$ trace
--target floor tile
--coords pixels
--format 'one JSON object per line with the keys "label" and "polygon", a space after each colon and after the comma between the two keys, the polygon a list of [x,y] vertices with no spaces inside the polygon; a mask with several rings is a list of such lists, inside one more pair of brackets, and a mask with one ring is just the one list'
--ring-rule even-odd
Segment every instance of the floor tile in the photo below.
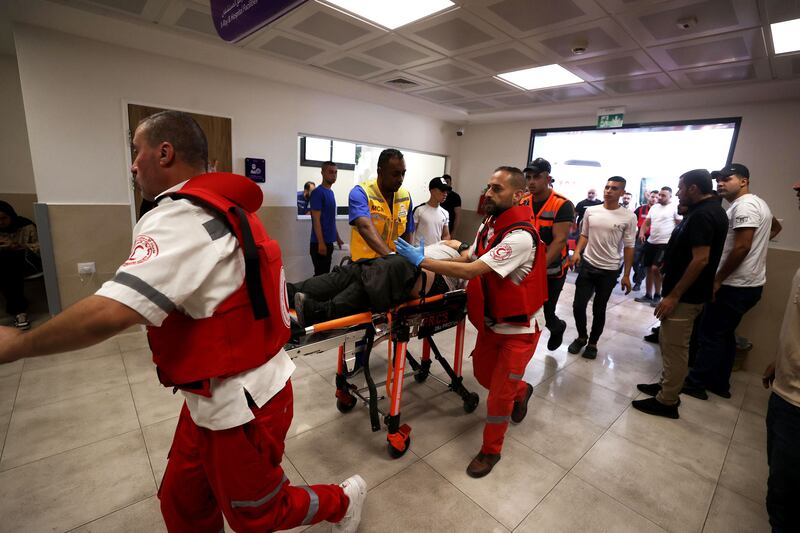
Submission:
{"label": "floor tile", "polygon": [[768,522],[768,516],[763,502],[759,503],[753,502],[719,485],[716,490],[706,522],[703,533],[769,533],[771,529]]}
{"label": "floor tile", "polygon": [[713,495],[714,483],[645,448],[609,432],[605,434],[571,471],[583,480],[606,493],[623,504],[667,530],[682,532],[687,531],[700,531]]}
{"label": "floor tile", "polygon": [[11,412],[4,414],[0,414],[0,454],[4,453],[3,452],[7,432],[11,417]]}
{"label": "floor tile", "polygon": [[121,352],[133,351],[141,349],[149,349],[149,345],[145,331],[138,332],[135,332],[118,335],[115,338]]}
{"label": "floor tile", "polygon": [[618,533],[665,533],[663,529],[572,474],[568,474],[528,516],[514,532],[519,533],[562,532],[581,532],[598,531]]}
{"label": "floor tile", "polygon": [[772,392],[772,389],[764,389],[761,384],[751,384],[747,387],[742,406],[743,410],[752,412],[761,416],[766,417],[769,398]]}
{"label": "floor tile", "polygon": [[136,350],[123,352],[122,357],[127,377],[128,383],[137,383],[145,381],[157,381],[158,377],[155,364],[153,363],[152,354],[149,349],[138,349]]}
{"label": "floor tile", "polygon": [[51,403],[95,392],[127,386],[127,380],[121,356],[117,354],[82,360],[73,361],[34,370],[27,369],[23,371],[16,402],[16,408],[28,408]]}
{"label": "floor tile", "polygon": [[144,427],[177,416],[184,402],[184,396],[179,392],[173,393],[172,388],[163,387],[156,379],[130,384],[136,410],[140,423]]}
{"label": "floor tile", "polygon": [[714,482],[718,479],[729,444],[730,439],[682,419],[675,420],[650,415],[637,411],[631,407],[612,425],[611,431],[668,459]]}
{"label": "floor tile", "polygon": [[508,531],[490,515],[461,492],[425,463],[418,462],[379,486],[369,491],[362,517],[360,532],[439,532],[443,533],[472,531],[476,532],[497,533]]}
{"label": "floor tile", "polygon": [[170,449],[177,424],[178,417],[176,416],[154,424],[142,427],[142,430],[155,482],[160,485],[167,464],[168,454]]}
{"label": "floor tile", "polygon": [[430,465],[450,482],[484,509],[508,529],[514,529],[554,486],[562,478],[566,471],[554,463],[513,439],[506,437],[503,448],[502,458],[489,475],[479,479],[470,478],[466,473],[466,466],[481,448],[483,426],[476,426],[424,458],[424,461]]}
{"label": "floor tile", "polygon": [[156,490],[141,433],[136,431],[60,454],[0,473],[0,514],[3,518],[2,526],[5,531],[65,531],[81,525],[154,495]]}
{"label": "floor tile", "polygon": [[537,386],[534,390],[534,394],[551,401],[577,415],[582,416],[599,425],[607,427],[616,419],[629,404],[631,399],[568,372],[560,372],[550,379]]}
{"label": "floor tile", "polygon": [[166,533],[167,530],[162,517],[158,498],[154,495],[146,499],[107,515],[73,530],[69,533]]}
{"label": "floor tile", "polygon": [[335,420],[287,439],[285,453],[295,467],[308,483],[339,483],[354,474],[360,474],[367,482],[369,486],[375,486],[419,459],[414,453],[413,434],[411,449],[398,459],[391,458],[388,453],[385,426],[379,431],[371,432],[369,418],[365,409],[357,409]]}
{"label": "floor tile", "polygon": [[29,358],[24,361],[24,371],[29,371],[58,366],[63,364],[89,360],[110,355],[116,355],[120,353],[119,346],[115,339],[111,338],[92,346],[79,350],[39,357]]}
{"label": "floor tile", "polygon": [[761,450],[766,451],[766,444],[767,434],[765,417],[743,410],[740,413],[733,435],[733,441]]}
{"label": "floor tile", "polygon": [[302,378],[292,381],[294,400],[294,416],[288,435],[290,437],[311,429],[341,416],[336,407],[335,387],[328,383],[320,376],[315,373]]}
{"label": "floor tile", "polygon": [[11,363],[0,364],[0,378],[12,375],[16,375],[22,372],[25,361],[23,358],[18,360]]}
{"label": "floor tile", "polygon": [[764,450],[755,449],[737,442],[732,442],[729,449],[719,480],[719,484],[761,505],[765,502],[767,490],[768,468],[766,454]]}
{"label": "floor tile", "polygon": [[715,432],[726,437],[732,437],[739,414],[739,409],[735,406],[729,403],[722,401],[716,401],[712,399],[704,401],[682,394],[681,399],[680,414],[681,420],[685,420]]}
{"label": "floor tile", "polygon": [[50,404],[24,409],[15,409],[12,416],[0,465],[0,470],[5,470],[46,457],[138,429],[139,425],[130,392],[126,386],[85,395]]}
{"label": "floor tile", "polygon": [[657,370],[653,369],[647,370],[641,370],[627,367],[623,364],[615,365],[606,358],[595,360],[581,359],[568,367],[564,370],[623,395],[632,398],[638,395],[637,384],[642,383],[652,383],[656,374]]}
{"label": "floor tile", "polygon": [[566,469],[572,468],[604,432],[604,428],[553,403],[533,395],[529,403],[528,414],[523,422],[510,428],[508,435]]}
{"label": "floor tile", "polygon": [[11,374],[0,378],[0,414],[7,414],[11,412],[15,402],[15,398],[17,397],[20,380],[20,374]]}

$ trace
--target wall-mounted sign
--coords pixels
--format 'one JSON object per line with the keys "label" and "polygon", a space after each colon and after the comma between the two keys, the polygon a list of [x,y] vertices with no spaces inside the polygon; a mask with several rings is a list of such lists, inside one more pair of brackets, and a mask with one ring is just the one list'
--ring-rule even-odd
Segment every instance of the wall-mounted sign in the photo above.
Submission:
{"label": "wall-mounted sign", "polygon": [[245,176],[256,182],[265,182],[266,176],[266,163],[265,159],[249,158],[245,158]]}
{"label": "wall-mounted sign", "polygon": [[278,19],[309,0],[210,0],[211,14],[216,30],[220,37],[228,42],[236,42]]}
{"label": "wall-mounted sign", "polygon": [[625,109],[624,105],[619,107],[606,107],[598,109],[597,116],[597,128],[600,129],[619,128],[623,126],[623,121]]}

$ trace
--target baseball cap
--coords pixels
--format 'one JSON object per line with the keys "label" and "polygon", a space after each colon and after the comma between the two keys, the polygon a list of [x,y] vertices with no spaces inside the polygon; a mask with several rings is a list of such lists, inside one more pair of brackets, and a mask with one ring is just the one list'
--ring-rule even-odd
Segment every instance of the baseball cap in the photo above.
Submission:
{"label": "baseball cap", "polygon": [[733,163],[720,170],[718,175],[722,177],[728,177],[735,174],[749,179],[749,170],[746,166],[737,163]]}
{"label": "baseball cap", "polygon": [[434,177],[429,183],[429,190],[435,188],[444,191],[448,191],[453,190],[451,186],[447,184],[443,177]]}
{"label": "baseball cap", "polygon": [[551,164],[546,160],[542,158],[538,158],[531,162],[530,162],[523,172],[528,173],[539,174],[545,171],[549,173],[551,170]]}

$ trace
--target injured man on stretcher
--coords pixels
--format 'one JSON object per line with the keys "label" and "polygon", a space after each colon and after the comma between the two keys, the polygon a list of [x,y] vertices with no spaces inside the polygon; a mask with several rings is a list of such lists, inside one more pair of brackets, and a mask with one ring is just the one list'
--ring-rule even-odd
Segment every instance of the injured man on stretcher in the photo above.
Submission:
{"label": "injured man on stretcher", "polygon": [[[334,268],[332,272],[310,278],[301,282],[287,284],[289,303],[293,303],[299,324],[304,327],[342,317],[364,312],[381,313],[409,300],[464,288],[465,281],[416,268],[399,255],[391,254],[383,257],[362,260]],[[468,246],[456,240],[444,240],[430,245],[425,245],[424,252],[426,257],[443,260],[453,259],[468,252]]]}

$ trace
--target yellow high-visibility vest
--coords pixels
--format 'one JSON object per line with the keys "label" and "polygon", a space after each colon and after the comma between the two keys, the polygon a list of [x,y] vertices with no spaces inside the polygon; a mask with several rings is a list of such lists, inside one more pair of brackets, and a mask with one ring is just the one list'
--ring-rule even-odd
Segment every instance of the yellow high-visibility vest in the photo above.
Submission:
{"label": "yellow high-visibility vest", "polygon": [[[387,245],[391,251],[396,251],[394,242],[397,238],[405,233],[410,212],[411,197],[407,190],[402,187],[394,193],[393,206],[392,211],[378,188],[377,178],[357,185],[356,187],[361,187],[366,193],[372,223],[376,229],[380,237]],[[351,257],[354,262],[361,259],[379,257],[378,253],[373,250],[361,236],[354,225],[351,231]]]}

